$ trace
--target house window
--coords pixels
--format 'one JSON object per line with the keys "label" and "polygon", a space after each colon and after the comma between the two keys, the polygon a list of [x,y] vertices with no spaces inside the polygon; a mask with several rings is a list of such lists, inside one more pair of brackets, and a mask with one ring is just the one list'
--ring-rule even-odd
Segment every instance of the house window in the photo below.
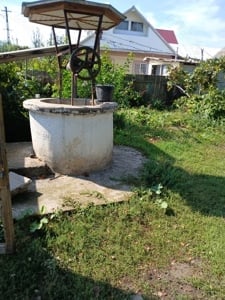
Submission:
{"label": "house window", "polygon": [[161,76],[166,76],[168,71],[168,66],[166,65],[161,64],[159,65],[152,65],[151,72],[152,75]]}
{"label": "house window", "polygon": [[153,75],[157,75],[157,71],[158,67],[157,65],[152,65],[152,70],[151,74]]}
{"label": "house window", "polygon": [[144,29],[143,23],[137,22],[132,21],[131,24],[131,31],[142,32],[143,32],[143,27]]}
{"label": "house window", "polygon": [[135,63],[134,68],[134,73],[137,74],[142,74],[146,75],[148,70],[148,65],[144,63]]}
{"label": "house window", "polygon": [[146,76],[147,72],[147,64],[141,63],[140,66],[140,74],[145,74]]}
{"label": "house window", "polygon": [[116,28],[116,29],[123,30],[128,30],[129,22],[127,21],[122,21]]}

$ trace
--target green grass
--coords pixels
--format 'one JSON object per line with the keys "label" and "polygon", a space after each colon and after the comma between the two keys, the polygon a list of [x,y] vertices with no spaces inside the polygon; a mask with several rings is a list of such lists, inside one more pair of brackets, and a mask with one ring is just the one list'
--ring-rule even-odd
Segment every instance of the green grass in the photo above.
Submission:
{"label": "green grass", "polygon": [[[148,160],[137,180],[130,178],[130,182],[136,184],[133,197],[127,202],[101,206],[75,207],[74,211],[69,213],[60,212],[40,230],[33,233],[29,229],[34,219],[28,217],[15,223],[17,249],[16,254],[0,256],[0,299],[38,299],[39,294],[44,299],[130,299],[130,295],[140,293],[144,299],[159,299],[163,294],[166,299],[225,299],[225,224],[224,220],[225,214],[225,145],[225,130],[222,123],[210,124],[181,112],[160,112],[141,108],[118,111],[115,117],[115,143],[136,147],[145,154]],[[191,275],[177,278],[172,271],[172,267],[180,264],[190,268]],[[163,185],[161,193],[157,194],[154,186]],[[161,208],[162,200],[167,204],[167,208]]]}

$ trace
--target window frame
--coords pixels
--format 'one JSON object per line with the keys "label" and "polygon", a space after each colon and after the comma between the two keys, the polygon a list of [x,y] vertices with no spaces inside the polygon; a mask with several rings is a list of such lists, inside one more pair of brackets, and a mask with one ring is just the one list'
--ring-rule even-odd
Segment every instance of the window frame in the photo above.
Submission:
{"label": "window frame", "polygon": [[130,31],[135,32],[142,32],[143,34],[144,30],[144,26],[143,22],[131,21],[130,24]]}
{"label": "window frame", "polygon": [[[127,20],[122,21],[120,24],[117,25],[115,29],[118,30],[125,31],[129,31],[129,21]],[[126,25],[124,24],[128,25],[124,27],[126,28],[121,28],[123,24]]]}

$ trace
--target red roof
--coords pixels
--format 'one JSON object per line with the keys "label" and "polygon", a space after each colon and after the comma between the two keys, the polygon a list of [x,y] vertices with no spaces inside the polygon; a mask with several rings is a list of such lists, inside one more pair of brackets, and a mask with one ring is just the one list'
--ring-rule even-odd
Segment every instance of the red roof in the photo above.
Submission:
{"label": "red roof", "polygon": [[177,39],[173,30],[157,29],[156,29],[158,33],[162,36],[167,43],[174,44],[178,44],[178,43]]}

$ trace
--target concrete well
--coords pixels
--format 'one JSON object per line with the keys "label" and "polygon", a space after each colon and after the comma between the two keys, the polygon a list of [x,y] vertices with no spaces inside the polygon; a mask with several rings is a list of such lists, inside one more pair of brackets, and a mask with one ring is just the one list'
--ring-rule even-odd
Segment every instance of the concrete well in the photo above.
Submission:
{"label": "concrete well", "polygon": [[23,107],[29,110],[30,124],[33,148],[36,155],[39,159],[43,161],[56,173],[71,175],[77,175],[102,169],[112,160],[113,140],[113,113],[118,105],[114,102],[105,102],[101,103],[95,102],[93,106],[89,99],[76,99],[76,105],[70,105],[70,100],[62,100],[51,98],[43,98],[41,99],[28,99],[23,102]]}

